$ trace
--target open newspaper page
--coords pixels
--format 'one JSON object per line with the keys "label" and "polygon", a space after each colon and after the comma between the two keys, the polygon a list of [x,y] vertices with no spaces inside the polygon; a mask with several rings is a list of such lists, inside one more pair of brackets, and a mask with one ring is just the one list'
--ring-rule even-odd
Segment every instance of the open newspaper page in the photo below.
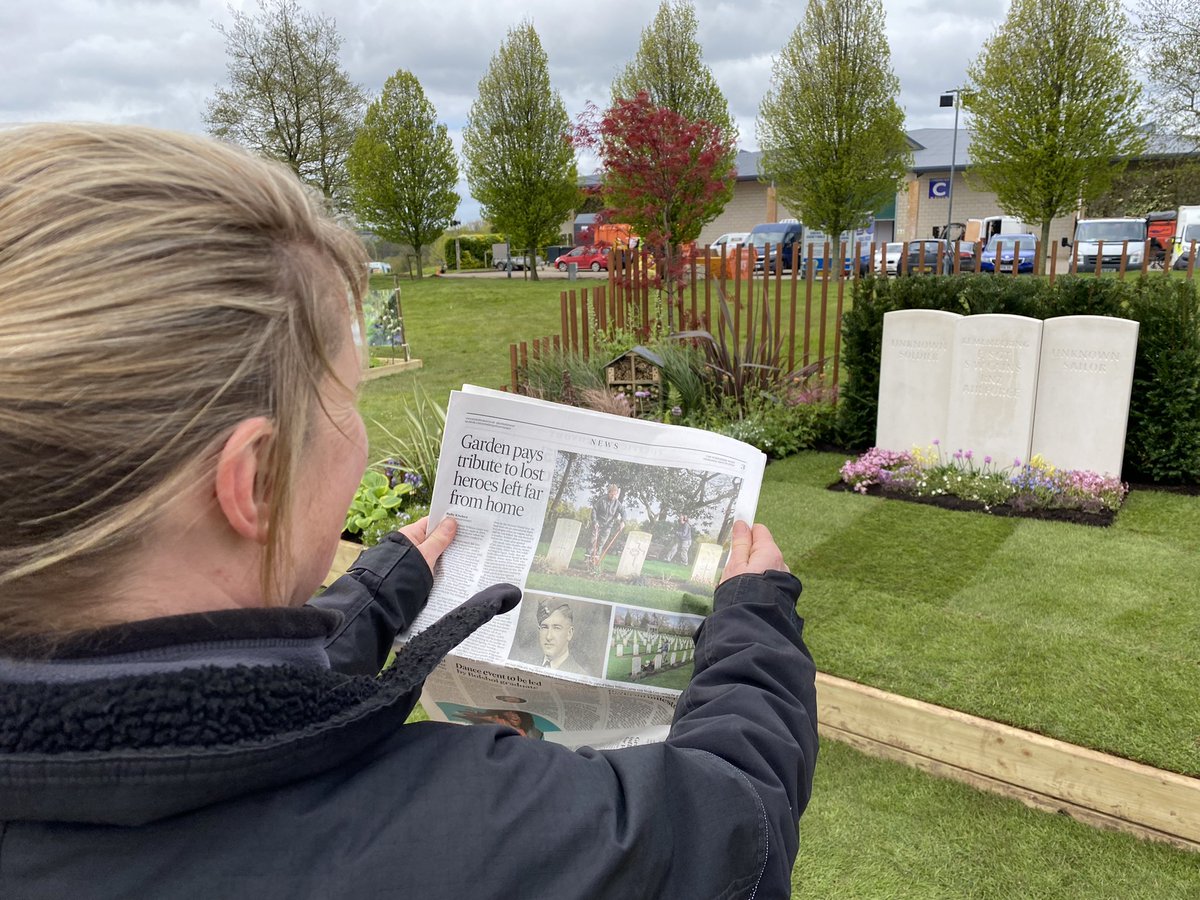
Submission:
{"label": "open newspaper page", "polygon": [[430,516],[433,523],[448,515],[458,520],[458,535],[440,561],[429,603],[413,628],[418,631],[480,589],[498,582],[513,582],[525,591],[519,607],[474,633],[428,678],[421,702],[431,719],[466,723],[495,722],[511,725],[531,736],[572,746],[612,747],[662,739],[667,734],[677,696],[692,674],[695,630],[712,608],[713,593],[726,559],[734,520],[753,521],[766,457],[750,445],[710,432],[593,412],[471,386],[451,395]]}

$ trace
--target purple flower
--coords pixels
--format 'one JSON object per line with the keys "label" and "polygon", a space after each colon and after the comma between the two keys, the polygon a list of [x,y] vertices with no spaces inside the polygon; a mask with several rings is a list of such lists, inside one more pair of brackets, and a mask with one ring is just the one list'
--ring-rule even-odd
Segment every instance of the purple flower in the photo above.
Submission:
{"label": "purple flower", "polygon": [[973,457],[973,450],[968,449],[965,453],[965,458],[970,461]]}
{"label": "purple flower", "polygon": [[938,439],[934,439],[931,443],[935,446],[939,446],[940,444],[940,440]]}
{"label": "purple flower", "polygon": [[409,472],[404,474],[404,481],[409,484],[410,484],[415,488],[419,488],[422,483],[422,479],[420,475],[416,473]]}
{"label": "purple flower", "polygon": [[987,464],[991,464],[992,462],[992,457],[989,455],[985,455],[984,459],[984,463]]}

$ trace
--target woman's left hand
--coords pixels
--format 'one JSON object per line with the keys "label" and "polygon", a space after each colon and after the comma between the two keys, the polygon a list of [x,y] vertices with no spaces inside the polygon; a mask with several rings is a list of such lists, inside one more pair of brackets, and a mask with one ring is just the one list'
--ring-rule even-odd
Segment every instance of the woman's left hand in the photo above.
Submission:
{"label": "woman's left hand", "polygon": [[426,516],[416,522],[404,527],[399,530],[418,549],[432,573],[439,558],[454,538],[457,528],[457,520],[447,515],[431,533],[428,529],[428,517]]}

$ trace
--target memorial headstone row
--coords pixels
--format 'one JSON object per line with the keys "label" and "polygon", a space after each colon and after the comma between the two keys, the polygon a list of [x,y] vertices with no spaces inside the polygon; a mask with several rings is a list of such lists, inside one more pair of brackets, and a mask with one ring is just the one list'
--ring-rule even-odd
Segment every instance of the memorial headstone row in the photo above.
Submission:
{"label": "memorial headstone row", "polygon": [[897,451],[939,443],[946,454],[971,449],[976,465],[989,456],[999,468],[1040,455],[1059,468],[1089,470],[1119,478],[1122,465],[1139,323],[1114,317],[1070,316],[1042,320],[1003,314],[964,316],[939,310],[899,310],[884,315],[876,446]]}

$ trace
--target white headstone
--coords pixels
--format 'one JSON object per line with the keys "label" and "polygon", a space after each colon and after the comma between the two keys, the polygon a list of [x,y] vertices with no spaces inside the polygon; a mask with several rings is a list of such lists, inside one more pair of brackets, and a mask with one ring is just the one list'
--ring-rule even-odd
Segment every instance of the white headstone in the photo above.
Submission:
{"label": "white headstone", "polygon": [[582,523],[577,520],[566,518],[559,518],[556,523],[547,558],[547,567],[552,571],[564,571],[569,567],[578,539]]}
{"label": "white headstone", "polygon": [[677,652],[672,651],[670,655],[670,665],[672,666],[676,665],[678,656]]}
{"label": "white headstone", "polygon": [[699,544],[696,558],[690,578],[691,581],[697,584],[711,584],[716,580],[723,548],[718,544],[703,542]]}
{"label": "white headstone", "polygon": [[624,653],[624,645],[618,644],[616,647],[616,655],[618,658],[623,657]]}
{"label": "white headstone", "polygon": [[954,345],[954,380],[950,394],[946,436],[941,445],[944,457],[950,457],[958,451],[971,451],[976,466],[988,455],[1001,467],[1011,465],[1015,459],[1027,460],[1030,453],[1042,324],[1040,320],[1012,315],[986,314],[961,318],[956,325]]}
{"label": "white headstone", "polygon": [[660,652],[655,654],[654,661],[654,666],[656,671],[661,670],[663,661],[663,654]]}
{"label": "white headstone", "polygon": [[636,675],[640,674],[642,667],[640,656],[633,656],[631,659],[631,675]]}
{"label": "white headstone", "polygon": [[640,653],[639,644],[638,640],[635,639],[633,642],[632,653],[636,656]]}
{"label": "white headstone", "polygon": [[1139,326],[1136,321],[1112,317],[1088,316],[1069,316],[1048,319],[1044,322],[1031,455],[1041,454],[1050,464],[1062,469],[1084,469],[1119,478],[1121,474]]}
{"label": "white headstone", "polygon": [[631,578],[640,575],[653,536],[649,532],[633,531],[627,535],[618,565],[616,574],[618,578]]}
{"label": "white headstone", "polygon": [[908,450],[914,446],[926,447],[945,437],[953,370],[953,346],[956,323],[964,317],[958,314],[937,310],[897,310],[884,314],[876,441],[876,447],[897,451]]}

